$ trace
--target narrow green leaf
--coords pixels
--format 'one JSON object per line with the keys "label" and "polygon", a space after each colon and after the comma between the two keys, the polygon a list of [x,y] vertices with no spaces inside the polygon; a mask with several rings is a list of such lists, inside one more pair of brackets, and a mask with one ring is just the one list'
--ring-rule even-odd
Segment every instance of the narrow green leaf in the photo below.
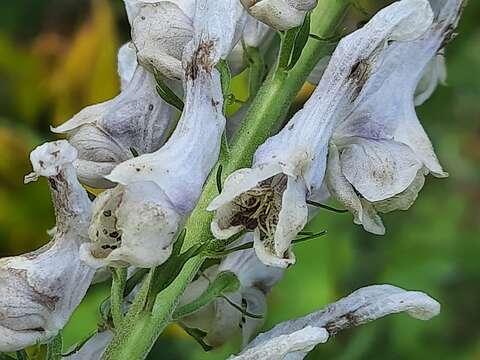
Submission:
{"label": "narrow green leaf", "polygon": [[299,59],[308,40],[310,33],[310,20],[311,14],[307,12],[304,22],[298,31],[295,40],[291,56],[290,61],[287,67],[287,70],[291,70],[295,66]]}
{"label": "narrow green leaf", "polygon": [[184,106],[183,100],[178,97],[168,86],[163,80],[159,72],[155,70],[154,74],[157,84],[156,88],[157,92],[162,99],[169,104],[176,108],[182,113]]}
{"label": "narrow green leaf", "polygon": [[349,211],[345,209],[339,209],[323,204],[314,201],[308,200],[307,199],[306,203],[313,206],[325,209],[329,211],[335,212],[338,213],[346,213]]}
{"label": "narrow green leaf", "polygon": [[217,188],[219,195],[222,191],[222,173],[223,167],[220,163],[219,165],[216,174],[216,180]]}
{"label": "narrow green leaf", "polygon": [[173,317],[175,319],[181,319],[181,318],[197,311],[218,297],[220,297],[227,293],[231,293],[236,291],[240,288],[240,283],[236,275],[233,272],[225,271],[218,274],[214,280],[210,284],[208,288],[196,299],[190,303],[179,308],[174,312]]}
{"label": "narrow green leaf", "polygon": [[199,329],[191,328],[187,327],[187,326],[180,322],[179,323],[180,327],[189,335],[195,340],[196,340],[203,349],[206,352],[210,351],[214,348],[213,347],[205,343],[204,339],[207,334],[203,331]]}

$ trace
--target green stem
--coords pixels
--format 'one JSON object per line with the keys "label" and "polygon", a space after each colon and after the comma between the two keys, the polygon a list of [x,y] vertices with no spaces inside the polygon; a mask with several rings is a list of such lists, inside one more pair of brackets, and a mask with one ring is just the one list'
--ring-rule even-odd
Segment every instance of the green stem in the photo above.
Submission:
{"label": "green stem", "polygon": [[122,309],[124,296],[123,297],[127,279],[127,268],[112,268],[112,275],[111,298],[111,310],[113,321],[115,328],[120,328],[123,320],[123,313]]}
{"label": "green stem", "polygon": [[[264,83],[253,101],[242,126],[237,133],[230,149],[231,156],[226,160],[221,159],[210,175],[198,204],[186,224],[187,232],[184,245],[184,250],[196,244],[205,242],[212,238],[210,227],[213,214],[206,211],[206,207],[218,193],[216,176],[220,162],[223,168],[222,179],[238,169],[249,166],[255,150],[273,133],[280,128],[291,104],[310,73],[321,58],[332,51],[333,47],[310,38],[296,65],[289,71],[278,71],[276,75]],[[172,315],[184,290],[194,277],[205,260],[205,256],[201,254],[194,257],[187,262],[175,280],[157,296],[151,312],[143,312],[131,323],[124,322],[124,327],[121,332],[117,333],[103,356],[103,360],[140,360],[145,358],[158,337],[172,320]],[[330,37],[335,30],[336,26],[350,4],[349,0],[321,0],[311,17],[311,30],[322,37]]]}

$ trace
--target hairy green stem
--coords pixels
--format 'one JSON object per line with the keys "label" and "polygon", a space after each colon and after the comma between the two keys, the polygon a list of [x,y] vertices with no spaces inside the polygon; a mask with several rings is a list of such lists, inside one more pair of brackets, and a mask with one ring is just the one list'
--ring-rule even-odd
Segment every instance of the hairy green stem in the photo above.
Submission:
{"label": "hairy green stem", "polygon": [[122,311],[123,304],[124,292],[126,284],[127,278],[127,268],[112,268],[112,275],[111,298],[111,312],[115,328],[120,328],[123,320],[123,309]]}
{"label": "hairy green stem", "polygon": [[[237,169],[249,166],[255,150],[273,133],[279,129],[296,95],[315,66],[321,58],[331,52],[332,46],[314,39],[309,39],[296,65],[289,71],[279,71],[262,85],[249,110],[243,123],[231,145],[228,159],[221,159],[210,175],[198,204],[186,224],[187,232],[183,249],[211,240],[210,225],[213,215],[205,208],[218,193],[216,177],[220,163],[223,168],[222,175],[223,179]],[[144,311],[137,316],[132,324],[124,320],[123,329],[117,333],[103,356],[104,360],[140,360],[145,358],[158,337],[172,320],[172,315],[184,290],[194,277],[205,260],[205,256],[201,254],[190,259],[185,265],[174,281],[157,296],[151,311]],[[323,38],[332,36],[339,21],[350,4],[349,0],[321,0],[311,17],[311,30]]]}

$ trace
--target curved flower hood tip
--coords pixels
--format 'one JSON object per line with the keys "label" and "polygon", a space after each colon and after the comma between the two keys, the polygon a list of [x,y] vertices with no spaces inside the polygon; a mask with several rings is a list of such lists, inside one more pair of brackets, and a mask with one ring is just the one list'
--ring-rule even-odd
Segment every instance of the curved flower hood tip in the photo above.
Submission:
{"label": "curved flower hood tip", "polygon": [[25,178],[25,182],[35,181],[40,175],[48,178],[56,216],[56,227],[53,233],[53,239],[45,246],[31,253],[0,259],[0,352],[16,351],[38,343],[46,342],[65,326],[72,313],[83,298],[93,278],[94,271],[79,260],[79,246],[88,240],[87,231],[90,220],[90,201],[85,191],[78,182],[73,165],[77,151],[65,141],[57,141],[39,146],[32,152],[30,157],[34,172]]}
{"label": "curved flower hood tip", "polygon": [[185,51],[184,58],[186,97],[184,111],[174,132],[166,144],[155,152],[131,159],[120,164],[105,178],[122,186],[101,194],[95,201],[90,237],[92,242],[82,247],[82,259],[96,267],[112,264],[123,266],[129,264],[139,267],[150,267],[161,264],[170,256],[174,239],[184,220],[195,206],[207,177],[218,158],[222,133],[225,127],[225,118],[223,114],[223,98],[220,81],[220,74],[214,67],[220,59],[226,57],[234,42],[239,17],[244,17],[241,7],[235,0],[223,1],[221,6],[214,0],[198,1],[194,22],[195,36]]}
{"label": "curved flower hood tip", "polygon": [[323,309],[305,316],[279,324],[267,332],[260,335],[251,342],[241,354],[228,358],[232,360],[251,360],[255,359],[274,360],[285,358],[299,360],[303,359],[317,344],[326,342],[328,338],[347,328],[353,327],[373,321],[391,314],[405,312],[413,318],[421,320],[428,320],[440,313],[440,303],[423,293],[415,291],[409,291],[390,285],[374,285],[359,289],[348,296],[330,305]]}
{"label": "curved flower hood tip", "polygon": [[317,0],[240,0],[244,7],[248,10],[251,15],[264,23],[277,30],[287,30],[302,25],[306,16],[307,12],[313,10],[317,4]]}
{"label": "curved flower hood tip", "polygon": [[[230,254],[223,259],[219,266],[216,265],[207,269],[204,274],[188,286],[181,300],[180,305],[190,303],[203,293],[218,274],[225,271],[233,272],[239,279],[241,286],[237,292],[226,295],[230,301],[240,306],[248,313],[262,316],[262,318],[254,318],[242,313],[223,298],[218,298],[195,313],[181,319],[189,327],[197,328],[207,333],[205,340],[207,344],[215,347],[220,346],[228,340],[240,333],[245,347],[264,322],[264,318],[267,311],[266,296],[274,285],[280,281],[283,275],[283,269],[266,266],[259,261],[252,248]],[[253,240],[251,235],[248,235],[236,242],[232,247],[244,244]]]}
{"label": "curved flower hood tip", "polygon": [[226,179],[222,193],[209,204],[208,210],[216,210],[216,214],[211,226],[212,232],[217,238],[227,238],[244,229],[253,230],[255,235],[255,249],[257,254],[266,265],[285,267],[294,263],[295,259],[290,247],[291,243],[307,222],[309,216],[305,198],[321,190],[325,171],[329,140],[337,123],[347,116],[362,90],[367,75],[359,65],[375,58],[388,42],[414,40],[423,34],[431,24],[433,15],[427,0],[404,0],[386,8],[373,17],[365,27],[344,38],[339,44],[317,88],[302,110],[298,112],[280,132],[266,141],[256,152],[252,168],[237,170]]}
{"label": "curved flower hood tip", "polygon": [[[415,105],[425,100],[433,91],[439,79],[445,77],[439,69],[442,65],[441,55],[437,55],[449,39],[457,24],[463,2],[459,0],[447,0],[441,6],[437,3],[433,22],[422,36],[414,41],[389,43],[372,58],[359,63],[358,68],[363,74],[363,89],[353,104],[351,113],[339,123],[333,134],[328,161],[326,181],[331,194],[354,214],[354,223],[361,224],[367,231],[377,234],[385,234],[385,229],[378,213],[384,213],[396,210],[406,210],[413,204],[425,182],[425,176],[430,173],[439,178],[449,176],[443,170],[437,159],[430,141],[418,119],[415,110]],[[426,88],[421,81],[427,82]]]}
{"label": "curved flower hood tip", "polygon": [[159,149],[164,143],[171,130],[175,117],[175,109],[161,99],[156,92],[156,82],[153,75],[141,66],[136,66],[133,76],[128,83],[129,73],[133,70],[132,57],[129,49],[124,47],[119,58],[120,75],[123,80],[124,90],[115,98],[106,102],[87,107],[63,124],[51,130],[56,133],[67,134],[70,143],[77,149],[79,156],[75,163],[80,181],[95,188],[108,188],[114,185],[103,177],[109,174],[116,165],[131,158],[136,154],[150,153]]}

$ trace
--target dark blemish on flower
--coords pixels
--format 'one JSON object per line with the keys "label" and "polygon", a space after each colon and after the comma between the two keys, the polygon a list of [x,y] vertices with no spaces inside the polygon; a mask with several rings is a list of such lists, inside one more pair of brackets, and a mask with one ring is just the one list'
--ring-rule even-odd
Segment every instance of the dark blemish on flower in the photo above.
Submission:
{"label": "dark blemish on flower", "polygon": [[109,237],[114,238],[118,238],[120,235],[118,231],[113,231],[115,232],[111,232],[109,235]]}
{"label": "dark blemish on flower", "polygon": [[60,152],[59,150],[55,151],[50,154],[52,155],[56,158],[57,158]]}
{"label": "dark blemish on flower", "polygon": [[142,170],[139,168],[134,169],[138,172],[140,172]]}
{"label": "dark blemish on flower", "polygon": [[142,21],[143,20],[146,20],[146,17],[145,16],[141,16]]}
{"label": "dark blemish on flower", "polygon": [[108,234],[108,230],[107,229],[103,229],[103,234],[106,235]]}
{"label": "dark blemish on flower", "polygon": [[364,59],[365,60],[360,60],[352,66],[350,73],[348,76],[348,78],[354,81],[356,86],[353,92],[351,101],[354,102],[359,95],[363,88],[368,78],[370,67],[368,60]]}
{"label": "dark blemish on flower", "polygon": [[44,161],[43,160],[39,160],[39,163],[40,167],[44,168]]}
{"label": "dark blemish on flower", "polygon": [[210,41],[200,43],[198,47],[194,52],[191,61],[187,64],[186,71],[186,76],[193,81],[197,79],[200,68],[208,74],[210,74],[214,65],[211,58],[211,53],[214,47],[214,43],[211,39]]}
{"label": "dark blemish on flower", "polygon": [[148,109],[149,111],[153,111],[154,109],[154,105],[153,104],[149,104]]}
{"label": "dark blemish on flower", "polygon": [[294,126],[294,124],[292,124],[287,128],[289,131],[293,130]]}
{"label": "dark blemish on flower", "polygon": [[50,185],[53,190],[58,191],[57,185],[55,180],[51,178],[48,178],[48,181]]}
{"label": "dark blemish on flower", "polygon": [[106,217],[110,217],[112,215],[111,210],[107,210],[103,212],[103,215]]}

